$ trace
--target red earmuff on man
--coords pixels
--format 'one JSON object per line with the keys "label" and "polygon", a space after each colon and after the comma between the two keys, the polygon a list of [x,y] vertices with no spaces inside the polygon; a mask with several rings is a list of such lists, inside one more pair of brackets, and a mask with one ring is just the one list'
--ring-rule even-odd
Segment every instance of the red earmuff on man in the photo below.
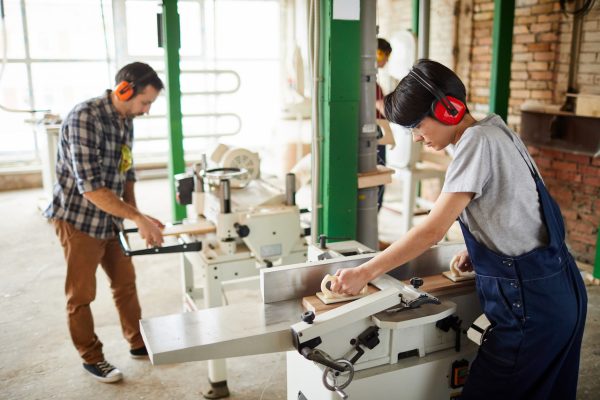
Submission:
{"label": "red earmuff on man", "polygon": [[440,122],[446,125],[457,125],[463,118],[467,109],[466,105],[460,100],[452,96],[445,94],[421,72],[415,66],[409,73],[415,80],[436,98],[431,105],[431,116]]}

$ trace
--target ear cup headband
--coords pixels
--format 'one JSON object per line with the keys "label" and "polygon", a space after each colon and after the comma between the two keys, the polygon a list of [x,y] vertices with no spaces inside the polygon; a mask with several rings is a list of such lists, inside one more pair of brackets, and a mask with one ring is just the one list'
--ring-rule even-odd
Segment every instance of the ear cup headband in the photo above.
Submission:
{"label": "ear cup headband", "polygon": [[131,99],[137,92],[136,88],[137,84],[154,75],[158,76],[155,71],[152,70],[147,73],[141,76],[140,78],[130,82],[125,80],[118,83],[114,90],[114,92],[118,99],[122,101],[127,101]]}
{"label": "ear cup headband", "polygon": [[466,111],[466,105],[461,101],[455,97],[444,94],[434,83],[427,79],[427,77],[419,71],[417,67],[413,67],[409,73],[415,80],[436,98],[431,105],[431,113],[434,118],[440,122],[447,125],[457,125],[462,119]]}

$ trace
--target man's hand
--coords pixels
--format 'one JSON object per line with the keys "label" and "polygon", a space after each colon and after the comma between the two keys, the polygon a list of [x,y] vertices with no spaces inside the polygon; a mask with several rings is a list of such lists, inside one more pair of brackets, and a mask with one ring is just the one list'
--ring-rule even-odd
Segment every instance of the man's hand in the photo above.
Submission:
{"label": "man's hand", "polygon": [[337,270],[335,274],[338,279],[331,281],[331,291],[341,294],[350,295],[356,295],[369,283],[370,279],[366,269],[360,266],[358,267]]}
{"label": "man's hand", "polygon": [[147,216],[143,214],[139,214],[136,218],[133,219],[138,228],[139,233],[141,237],[145,239],[147,247],[157,247],[162,245],[163,241],[162,230],[164,226],[160,221],[152,217]]}
{"label": "man's hand", "polygon": [[159,228],[162,230],[165,228],[165,225],[159,220],[149,215],[145,214],[145,216]]}

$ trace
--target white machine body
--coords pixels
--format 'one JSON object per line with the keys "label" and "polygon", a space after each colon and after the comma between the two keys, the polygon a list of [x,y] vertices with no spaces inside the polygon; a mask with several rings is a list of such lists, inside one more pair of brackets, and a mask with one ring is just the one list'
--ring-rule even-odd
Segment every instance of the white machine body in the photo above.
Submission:
{"label": "white machine body", "polygon": [[[465,244],[453,244],[433,247],[421,257],[371,282],[380,291],[314,316],[302,312],[301,299],[318,291],[322,277],[341,268],[355,267],[372,258],[373,254],[366,253],[270,268],[260,269],[260,281],[263,304],[236,304],[183,314],[141,320],[142,333],[153,364],[181,362],[283,351],[287,352],[287,396],[289,400],[304,399],[313,400],[346,398],[355,399],[384,399],[401,397],[413,399],[448,399],[461,393],[460,384],[455,385],[457,370],[464,374],[477,351],[476,345],[467,340],[462,328],[470,325],[481,312],[474,288],[464,286],[436,297],[406,283],[411,276],[437,274],[446,269],[450,259]],[[356,248],[346,243],[338,248]],[[452,369],[456,365],[463,365],[462,369]],[[336,368],[343,370],[340,374],[335,374]],[[315,254],[324,254],[314,249]]]}
{"label": "white machine body", "polygon": [[[258,276],[261,268],[302,262],[306,260],[307,244],[302,232],[298,207],[294,205],[285,205],[285,193],[265,181],[256,179],[246,183],[243,187],[231,189],[230,212],[224,213],[218,186],[206,191],[193,191],[192,196],[192,203],[187,206],[189,221],[206,219],[216,226],[216,233],[205,234],[198,238],[204,244],[200,253],[183,253],[182,260],[183,292],[185,311],[192,312],[205,308],[220,307],[227,301],[225,287],[233,288],[237,287],[258,289]],[[227,376],[226,361],[224,357],[209,360],[209,382],[226,382]]]}

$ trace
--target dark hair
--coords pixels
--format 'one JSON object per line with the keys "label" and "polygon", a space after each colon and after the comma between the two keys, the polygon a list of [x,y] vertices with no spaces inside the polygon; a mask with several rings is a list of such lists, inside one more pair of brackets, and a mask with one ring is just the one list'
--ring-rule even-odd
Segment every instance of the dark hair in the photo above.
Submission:
{"label": "dark hair", "polygon": [[378,38],[377,41],[378,41],[378,45],[377,49],[382,51],[386,54],[388,55],[391,54],[392,50],[392,48],[389,42],[386,40],[382,38]]}
{"label": "dark hair", "polygon": [[123,81],[133,83],[134,96],[144,89],[148,85],[154,87],[158,92],[164,88],[164,84],[158,76],[155,70],[148,64],[140,62],[133,62],[122,67],[117,73],[115,77],[115,84],[118,84]]}
{"label": "dark hair", "polygon": [[[414,127],[425,117],[430,113],[432,103],[437,98],[422,85],[409,73],[400,82],[394,91],[384,98],[385,114],[388,121],[407,127]],[[453,71],[438,62],[427,59],[420,59],[413,67],[420,75],[424,77],[438,88],[446,95],[452,96],[466,104],[466,90],[464,84]]]}

